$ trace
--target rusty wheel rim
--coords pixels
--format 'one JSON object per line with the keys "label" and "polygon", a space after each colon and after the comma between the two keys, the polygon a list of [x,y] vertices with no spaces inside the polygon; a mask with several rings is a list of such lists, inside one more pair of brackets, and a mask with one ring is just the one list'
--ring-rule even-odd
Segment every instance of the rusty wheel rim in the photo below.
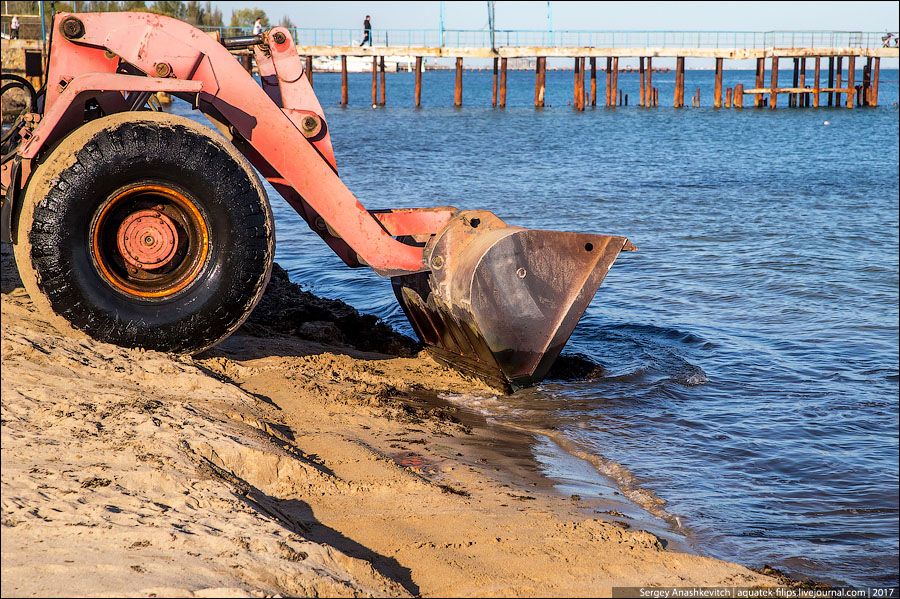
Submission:
{"label": "rusty wheel rim", "polygon": [[101,205],[91,223],[90,240],[92,259],[103,279],[118,292],[141,299],[165,299],[183,291],[196,281],[206,262],[210,248],[209,228],[205,217],[194,200],[184,191],[168,183],[144,182],[123,187],[112,193]]}

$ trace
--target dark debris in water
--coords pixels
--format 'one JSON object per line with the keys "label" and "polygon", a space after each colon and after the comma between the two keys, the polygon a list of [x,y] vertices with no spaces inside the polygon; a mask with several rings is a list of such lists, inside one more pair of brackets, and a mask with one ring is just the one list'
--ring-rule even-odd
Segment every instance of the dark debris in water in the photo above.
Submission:
{"label": "dark debris in water", "polygon": [[271,279],[262,299],[244,325],[244,332],[255,336],[288,335],[324,343],[350,346],[359,350],[376,352],[396,356],[409,357],[415,355],[421,348],[416,341],[395,331],[388,325],[375,316],[361,313],[343,301],[322,298],[302,289],[298,284],[291,282],[287,272],[276,263],[273,267]]}
{"label": "dark debris in water", "polygon": [[588,357],[582,354],[563,354],[559,356],[547,375],[548,380],[568,381],[581,380],[594,380],[602,378],[604,374],[604,370],[603,366],[595,362]]}

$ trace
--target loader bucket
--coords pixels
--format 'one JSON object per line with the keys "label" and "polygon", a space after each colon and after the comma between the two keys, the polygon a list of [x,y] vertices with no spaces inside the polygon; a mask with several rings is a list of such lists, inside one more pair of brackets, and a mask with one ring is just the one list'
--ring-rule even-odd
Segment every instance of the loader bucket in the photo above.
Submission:
{"label": "loader bucket", "polygon": [[459,212],[425,249],[432,271],[392,278],[395,293],[418,336],[438,361],[484,381],[494,387],[508,392],[537,383],[545,376],[562,349],[620,251],[636,249],[625,237],[526,229],[507,225],[492,213],[484,211]]}

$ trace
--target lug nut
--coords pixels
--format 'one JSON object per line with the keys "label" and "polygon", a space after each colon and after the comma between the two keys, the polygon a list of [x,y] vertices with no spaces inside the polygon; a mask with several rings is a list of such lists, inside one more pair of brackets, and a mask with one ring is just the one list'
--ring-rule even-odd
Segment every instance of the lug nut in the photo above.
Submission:
{"label": "lug nut", "polygon": [[308,136],[315,132],[319,126],[319,118],[312,116],[305,116],[301,122],[301,127],[304,134]]}
{"label": "lug nut", "polygon": [[172,67],[168,63],[164,63],[156,63],[155,68],[155,72],[157,77],[162,78],[168,77],[172,72]]}
{"label": "lug nut", "polygon": [[440,270],[444,264],[444,260],[442,256],[436,256],[432,258],[431,263],[432,267],[436,270]]}
{"label": "lug nut", "polygon": [[84,35],[85,31],[83,23],[80,19],[73,17],[68,17],[61,23],[61,30],[64,36],[68,39],[76,39],[80,38]]}

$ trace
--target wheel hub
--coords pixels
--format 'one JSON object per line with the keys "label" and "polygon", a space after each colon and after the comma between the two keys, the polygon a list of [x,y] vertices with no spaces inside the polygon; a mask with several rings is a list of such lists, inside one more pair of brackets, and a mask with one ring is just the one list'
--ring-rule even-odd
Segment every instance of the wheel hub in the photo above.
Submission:
{"label": "wheel hub", "polygon": [[123,220],[118,230],[117,243],[119,251],[126,262],[133,267],[144,270],[154,270],[162,267],[169,263],[175,255],[178,245],[178,234],[176,226],[168,216],[156,210],[141,210],[131,214]]}

